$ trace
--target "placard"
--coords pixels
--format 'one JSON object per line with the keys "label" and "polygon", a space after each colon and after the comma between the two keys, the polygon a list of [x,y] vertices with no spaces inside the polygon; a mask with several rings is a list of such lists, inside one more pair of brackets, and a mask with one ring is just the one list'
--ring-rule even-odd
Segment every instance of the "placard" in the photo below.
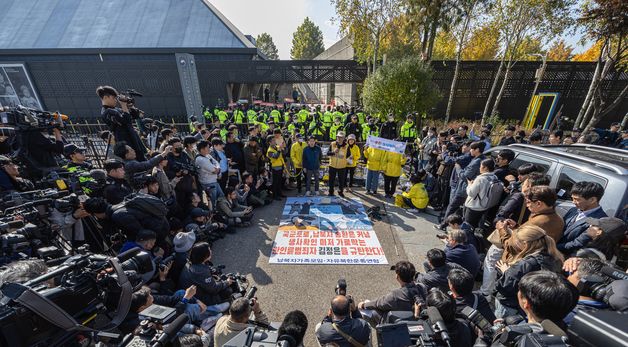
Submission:
{"label": "placard", "polygon": [[0,64],[0,106],[13,107],[19,105],[40,110],[42,109],[41,103],[38,99],[31,81],[23,64]]}
{"label": "placard", "polygon": [[345,199],[338,197],[299,197],[288,198],[284,207],[276,237],[273,245],[269,262],[273,264],[309,264],[330,265],[334,264],[369,265],[380,265],[388,263],[380,243],[360,199]]}
{"label": "placard", "polygon": [[403,154],[405,153],[406,143],[373,136],[369,135],[365,144],[373,148],[396,153]]}

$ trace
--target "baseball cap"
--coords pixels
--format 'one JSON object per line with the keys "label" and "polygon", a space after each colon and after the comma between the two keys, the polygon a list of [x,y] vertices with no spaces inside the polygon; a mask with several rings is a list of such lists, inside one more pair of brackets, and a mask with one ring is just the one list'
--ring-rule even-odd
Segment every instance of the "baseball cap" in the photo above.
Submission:
{"label": "baseball cap", "polygon": [[345,135],[345,132],[341,131],[339,131],[336,136],[339,137],[343,137],[344,139]]}
{"label": "baseball cap", "polygon": [[622,219],[611,217],[604,217],[599,219],[593,218],[587,218],[586,222],[591,226],[595,226],[603,230],[604,233],[609,234],[624,234],[626,230],[626,225]]}
{"label": "baseball cap", "polygon": [[149,240],[156,239],[156,234],[154,231],[147,229],[142,229],[137,233],[136,237],[136,241],[145,241]]}
{"label": "baseball cap", "polygon": [[64,146],[63,152],[64,156],[69,157],[70,155],[75,153],[78,152],[84,153],[85,149],[79,147],[74,144],[68,144]]}
{"label": "baseball cap", "polygon": [[174,247],[175,252],[186,252],[190,250],[196,241],[196,234],[192,231],[190,232],[180,232],[176,234],[173,241]]}
{"label": "baseball cap", "polygon": [[198,208],[193,208],[190,213],[191,218],[195,218],[203,216],[207,216],[209,213],[209,211],[196,207]]}
{"label": "baseball cap", "polygon": [[354,134],[349,134],[347,138],[347,140],[352,140],[350,139],[356,140],[356,138]]}

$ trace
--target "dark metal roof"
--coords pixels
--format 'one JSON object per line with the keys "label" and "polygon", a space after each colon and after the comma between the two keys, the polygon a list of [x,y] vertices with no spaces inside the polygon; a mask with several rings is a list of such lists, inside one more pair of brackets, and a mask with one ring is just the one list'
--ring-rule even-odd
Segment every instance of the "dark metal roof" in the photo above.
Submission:
{"label": "dark metal roof", "polygon": [[15,0],[0,0],[1,15],[0,20],[0,50],[25,49],[32,50],[45,49],[141,48],[254,48],[253,44],[236,28],[207,0]]}

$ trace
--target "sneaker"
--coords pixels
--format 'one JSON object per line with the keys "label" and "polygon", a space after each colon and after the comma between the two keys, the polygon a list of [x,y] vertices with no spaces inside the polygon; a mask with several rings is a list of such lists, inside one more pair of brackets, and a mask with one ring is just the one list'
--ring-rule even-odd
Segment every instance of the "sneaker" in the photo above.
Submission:
{"label": "sneaker", "polygon": [[305,196],[310,196],[310,191],[306,191],[305,194]]}

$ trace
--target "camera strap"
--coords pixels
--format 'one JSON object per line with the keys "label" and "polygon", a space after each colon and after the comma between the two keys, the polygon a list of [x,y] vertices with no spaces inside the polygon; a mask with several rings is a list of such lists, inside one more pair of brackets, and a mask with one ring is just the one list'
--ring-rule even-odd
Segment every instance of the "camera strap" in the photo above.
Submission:
{"label": "camera strap", "polygon": [[332,327],[344,338],[353,346],[356,347],[365,347],[365,346],[361,344],[352,337],[340,329],[336,323],[332,323]]}
{"label": "camera strap", "polygon": [[84,326],[80,324],[68,313],[53,302],[38,292],[24,285],[16,283],[7,283],[2,286],[2,293],[9,298],[27,308],[50,323],[66,331],[93,331],[93,329]]}
{"label": "camera strap", "polygon": [[118,285],[120,286],[121,290],[120,296],[118,302],[117,308],[111,321],[107,326],[100,330],[110,330],[116,327],[124,321],[129,311],[131,304],[133,289],[132,285],[128,279],[117,258],[111,258],[110,262],[116,272]]}

